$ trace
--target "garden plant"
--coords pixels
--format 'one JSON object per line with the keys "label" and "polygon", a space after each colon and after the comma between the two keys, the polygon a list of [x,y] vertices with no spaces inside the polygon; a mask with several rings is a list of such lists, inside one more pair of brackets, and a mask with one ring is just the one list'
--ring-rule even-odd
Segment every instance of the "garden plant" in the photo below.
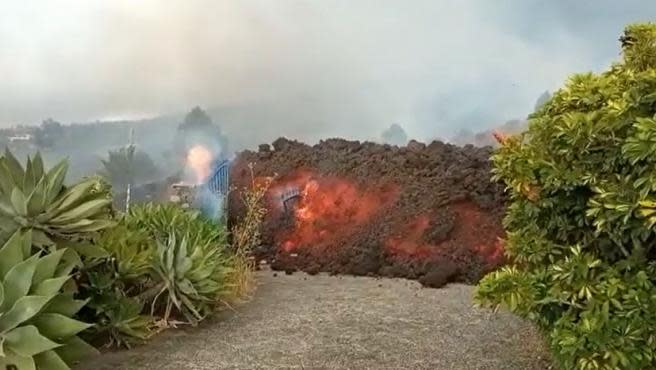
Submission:
{"label": "garden plant", "polygon": [[656,23],[628,25],[621,39],[623,58],[601,74],[586,73],[575,75],[530,117],[529,130],[519,135],[499,138],[502,144],[493,157],[495,178],[506,184],[510,200],[505,226],[507,232],[506,253],[512,263],[484,278],[478,287],[477,298],[480,303],[496,307],[501,305],[537,323],[544,333],[555,363],[562,369],[656,369],[656,243],[656,146]]}
{"label": "garden plant", "polygon": [[92,176],[70,185],[66,183],[67,161],[62,161],[47,171],[40,154],[27,158],[24,165],[8,150],[0,158],[0,367],[22,369],[68,369],[88,356],[97,353],[95,346],[128,346],[146,339],[163,329],[181,324],[196,324],[221,307],[240,297],[239,286],[253,278],[249,256],[231,245],[227,226],[204,219],[199,212],[170,205],[147,204],[135,207],[126,215],[113,209],[111,187],[103,177]]}

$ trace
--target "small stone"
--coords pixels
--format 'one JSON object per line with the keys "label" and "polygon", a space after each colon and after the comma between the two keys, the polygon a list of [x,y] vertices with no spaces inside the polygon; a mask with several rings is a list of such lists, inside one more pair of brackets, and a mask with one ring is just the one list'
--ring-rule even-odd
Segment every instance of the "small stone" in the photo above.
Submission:
{"label": "small stone", "polygon": [[298,257],[298,254],[296,253],[292,253],[291,252],[290,257],[294,258]]}

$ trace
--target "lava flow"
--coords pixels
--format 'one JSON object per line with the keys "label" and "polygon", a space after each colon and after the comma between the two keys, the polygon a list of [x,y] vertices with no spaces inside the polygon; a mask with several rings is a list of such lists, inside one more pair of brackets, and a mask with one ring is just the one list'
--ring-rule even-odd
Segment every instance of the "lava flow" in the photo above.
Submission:
{"label": "lava flow", "polygon": [[408,259],[417,259],[422,260],[443,253],[466,248],[482,258],[487,266],[493,267],[503,262],[504,256],[503,241],[496,236],[501,234],[500,226],[490,216],[483,212],[475,205],[469,202],[464,202],[451,205],[451,209],[455,216],[456,222],[452,229],[445,235],[444,239],[436,243],[426,242],[426,233],[436,226],[431,226],[431,218],[426,215],[417,216],[414,220],[402,227],[399,233],[390,237],[385,244],[388,253],[393,256]]}
{"label": "lava flow", "polygon": [[430,218],[425,215],[421,215],[408,225],[404,227],[401,235],[396,235],[389,238],[386,243],[387,250],[392,254],[397,256],[422,258],[430,256],[433,247],[427,244],[422,241],[424,235],[430,224]]}
{"label": "lava flow", "polygon": [[297,200],[291,207],[291,211],[294,218],[294,225],[292,230],[284,233],[279,238],[279,244],[284,251],[289,252],[304,246],[313,246],[336,240],[337,238],[349,235],[360,225],[367,223],[372,217],[397,199],[398,192],[393,188],[381,189],[375,189],[361,187],[344,179],[333,177],[315,177],[309,173],[303,173],[273,189],[274,194],[284,193],[286,189],[298,189]]}

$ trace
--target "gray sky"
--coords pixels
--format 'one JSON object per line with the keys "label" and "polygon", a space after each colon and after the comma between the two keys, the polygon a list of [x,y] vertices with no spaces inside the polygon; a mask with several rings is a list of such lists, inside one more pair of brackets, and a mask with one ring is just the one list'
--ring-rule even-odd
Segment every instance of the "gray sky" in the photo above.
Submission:
{"label": "gray sky", "polygon": [[527,114],[542,91],[555,89],[572,72],[601,70],[619,57],[618,37],[627,22],[656,20],[656,0],[621,0],[537,1],[527,0],[325,0],[303,1],[281,0],[14,0],[3,0],[0,13],[0,126],[36,123],[49,116],[64,122],[151,116],[185,111],[197,103],[205,107],[235,107],[273,112],[270,124],[301,124],[308,121],[318,122],[327,133],[358,137],[398,122],[415,138],[447,136],[461,127],[481,129]]}

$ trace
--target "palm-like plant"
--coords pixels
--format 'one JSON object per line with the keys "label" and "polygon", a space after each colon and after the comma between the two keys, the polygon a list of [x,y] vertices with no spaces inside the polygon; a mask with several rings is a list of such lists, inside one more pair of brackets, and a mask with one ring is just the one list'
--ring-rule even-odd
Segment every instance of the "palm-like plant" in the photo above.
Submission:
{"label": "palm-like plant", "polygon": [[133,144],[115,151],[109,151],[107,160],[101,160],[103,167],[103,174],[111,183],[115,187],[122,190],[126,189],[127,185],[151,179],[159,173],[159,170],[151,158],[144,152],[138,151]]}

